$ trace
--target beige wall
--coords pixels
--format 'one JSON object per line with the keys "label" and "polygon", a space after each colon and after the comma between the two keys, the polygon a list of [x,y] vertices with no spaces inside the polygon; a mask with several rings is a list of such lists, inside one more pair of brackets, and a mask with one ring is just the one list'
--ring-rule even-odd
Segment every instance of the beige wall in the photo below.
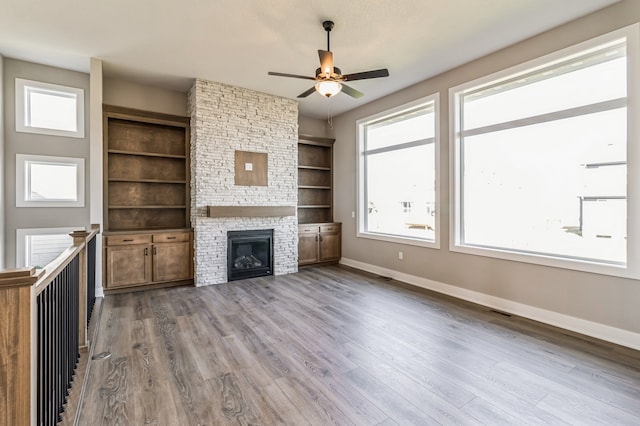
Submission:
{"label": "beige wall", "polygon": [[308,135],[319,137],[327,137],[327,131],[326,120],[299,116],[298,118],[299,134],[303,134]]}
{"label": "beige wall", "polygon": [[142,110],[183,116],[187,116],[187,94],[181,92],[168,90],[117,79],[105,78],[103,81],[103,103],[109,105],[114,105]]}
{"label": "beige wall", "polygon": [[[457,68],[344,114],[334,119],[336,143],[334,147],[335,175],[335,219],[343,223],[343,258],[349,259],[404,274],[449,285],[450,293],[475,294],[475,300],[498,298],[509,301],[514,306],[524,305],[526,311],[544,311],[570,323],[577,318],[583,328],[592,327],[606,333],[619,331],[640,346],[640,326],[640,281],[620,278],[449,252],[449,147],[448,88],[518,64],[602,34],[640,21],[640,1],[628,0]],[[434,93],[440,93],[441,118],[440,173],[441,249],[437,250],[365,239],[356,237],[356,220],[350,216],[356,209],[356,120]],[[398,250],[404,251],[404,260],[398,260]]]}

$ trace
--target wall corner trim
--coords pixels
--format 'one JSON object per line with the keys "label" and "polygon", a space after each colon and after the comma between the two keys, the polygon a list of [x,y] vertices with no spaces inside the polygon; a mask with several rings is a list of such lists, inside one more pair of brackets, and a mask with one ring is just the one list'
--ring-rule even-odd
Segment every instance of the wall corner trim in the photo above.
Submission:
{"label": "wall corner trim", "polygon": [[339,264],[379,275],[392,278],[405,283],[491,308],[506,312],[536,321],[616,344],[640,351],[640,334],[610,326],[547,310],[501,298],[412,275],[343,257]]}

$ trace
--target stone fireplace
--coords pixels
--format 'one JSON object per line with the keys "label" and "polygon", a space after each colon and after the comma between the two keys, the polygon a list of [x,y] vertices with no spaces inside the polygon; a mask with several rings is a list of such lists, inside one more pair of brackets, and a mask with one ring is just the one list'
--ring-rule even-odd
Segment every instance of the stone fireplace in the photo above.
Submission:
{"label": "stone fireplace", "polygon": [[[189,94],[189,109],[191,120],[191,221],[194,228],[195,284],[200,286],[227,282],[229,278],[227,257],[229,232],[256,230],[273,230],[272,272],[275,276],[297,272],[297,218],[294,213],[263,214],[264,207],[296,206],[297,202],[297,160],[298,114],[296,101],[197,78]],[[237,185],[235,166],[236,152],[266,154],[267,185]],[[236,216],[208,214],[229,207],[253,207]]]}

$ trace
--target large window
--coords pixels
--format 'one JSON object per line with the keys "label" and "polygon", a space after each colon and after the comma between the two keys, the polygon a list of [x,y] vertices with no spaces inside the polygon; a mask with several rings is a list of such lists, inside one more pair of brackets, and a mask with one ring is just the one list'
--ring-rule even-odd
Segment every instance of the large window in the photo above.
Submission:
{"label": "large window", "polygon": [[427,246],[437,246],[439,228],[437,206],[437,127],[438,97],[434,95],[384,113],[358,121],[359,145],[359,236]]}
{"label": "large window", "polygon": [[594,264],[624,269],[629,259],[627,218],[632,217],[628,200],[631,193],[628,176],[631,165],[636,166],[630,140],[633,134],[628,118],[632,116],[628,102],[633,84],[630,63],[637,60],[637,44],[629,35],[638,31],[620,31],[507,72],[481,79],[451,90],[455,126],[453,131],[455,216],[453,226],[452,250],[589,270]]}
{"label": "large window", "polygon": [[82,89],[16,78],[15,82],[16,116],[16,132],[22,132],[80,138],[84,138],[84,90]]}

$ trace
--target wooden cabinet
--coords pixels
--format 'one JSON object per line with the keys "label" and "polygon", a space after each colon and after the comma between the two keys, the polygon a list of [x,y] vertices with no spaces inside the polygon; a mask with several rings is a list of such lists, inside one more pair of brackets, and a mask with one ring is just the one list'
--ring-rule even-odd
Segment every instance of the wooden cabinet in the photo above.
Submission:
{"label": "wooden cabinet", "polygon": [[105,263],[107,279],[105,289],[110,289],[145,284],[151,282],[151,258],[149,254],[151,248],[150,244],[143,244],[141,245],[131,245],[106,247],[106,261]]}
{"label": "wooden cabinet", "polygon": [[298,236],[298,262],[300,266],[305,265],[328,262],[338,262],[341,256],[341,223],[322,223],[320,224],[309,224],[299,225]]}
{"label": "wooden cabinet", "polygon": [[182,280],[192,278],[191,245],[190,233],[163,233],[163,234],[153,234],[153,271],[152,278],[154,282],[176,280]]}
{"label": "wooden cabinet", "polygon": [[122,108],[104,105],[104,212],[105,230],[115,231],[126,230],[181,228],[189,227],[189,180],[189,118]]}
{"label": "wooden cabinet", "polygon": [[105,291],[139,286],[163,284],[167,285],[173,283],[179,284],[193,279],[192,242],[192,230],[177,230],[169,232],[132,234],[105,233]]}

